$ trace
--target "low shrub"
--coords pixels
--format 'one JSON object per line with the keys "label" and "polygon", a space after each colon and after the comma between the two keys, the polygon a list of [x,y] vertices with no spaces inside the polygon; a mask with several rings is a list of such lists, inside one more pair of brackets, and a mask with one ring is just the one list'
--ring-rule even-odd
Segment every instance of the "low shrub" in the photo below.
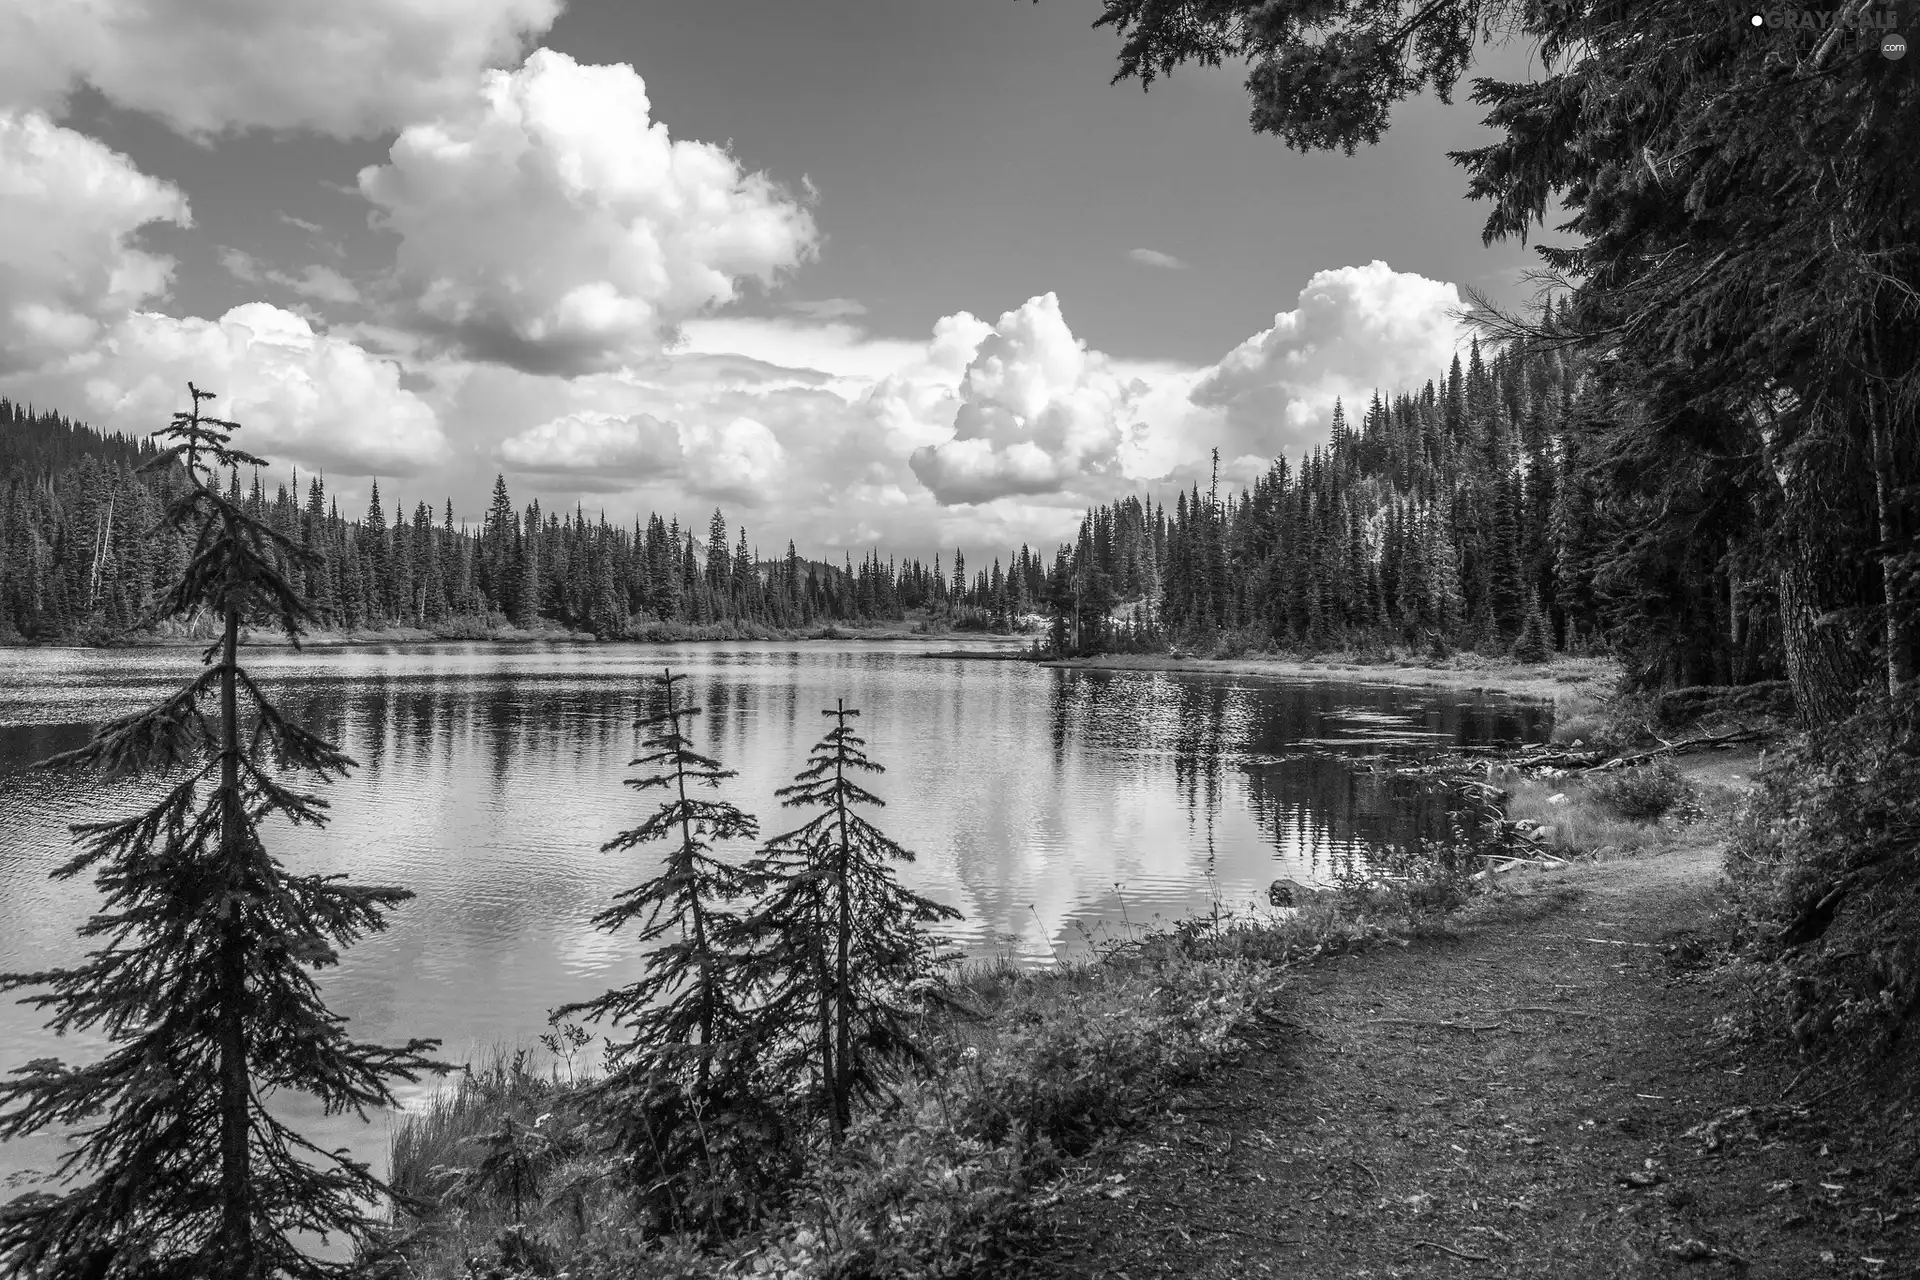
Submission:
{"label": "low shrub", "polygon": [[1726,1018],[1722,1027],[1731,1034],[1791,1036],[1807,1052],[1873,1059],[1903,1043],[1920,1000],[1920,690],[1910,689],[1839,724],[1802,737],[1762,773],[1761,786],[1735,824],[1725,864],[1734,890],[1728,923],[1749,975],[1747,1005]]}
{"label": "low shrub", "polygon": [[1654,821],[1687,805],[1694,797],[1694,789],[1675,764],[1667,759],[1605,776],[1589,786],[1589,796],[1619,816],[1634,821]]}

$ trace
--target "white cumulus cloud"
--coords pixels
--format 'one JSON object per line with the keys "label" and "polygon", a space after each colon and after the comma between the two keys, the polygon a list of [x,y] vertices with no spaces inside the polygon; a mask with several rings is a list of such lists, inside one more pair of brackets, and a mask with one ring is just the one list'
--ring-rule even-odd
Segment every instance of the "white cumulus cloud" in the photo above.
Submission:
{"label": "white cumulus cloud", "polygon": [[433,114],[461,97],[484,68],[516,61],[529,43],[550,28],[562,8],[561,0],[251,0],[217,3],[202,0],[12,0],[0,6],[0,100],[57,109],[74,87],[90,85],[119,106],[157,116],[182,133],[200,138],[233,129],[311,129],[343,137],[372,136]]}
{"label": "white cumulus cloud", "polygon": [[681,440],[693,490],[704,495],[758,503],[783,476],[786,451],[772,431],[763,423],[742,415],[722,423],[699,423],[681,426]]}
{"label": "white cumulus cloud", "polygon": [[678,323],[735,298],[744,279],[767,283],[814,252],[817,234],[811,216],[765,175],[747,173],[722,146],[671,138],[665,125],[654,120],[642,78],[628,65],[584,66],[563,54],[541,48],[516,72],[493,71],[461,106],[406,129],[391,147],[388,163],[361,171],[359,188],[378,208],[378,222],[400,235],[396,273],[418,323],[451,339],[470,356],[536,372],[573,374],[613,368],[669,338]]}
{"label": "white cumulus cloud", "polygon": [[[1148,389],[1139,381],[1122,381],[1105,355],[1088,349],[1067,327],[1056,296],[1048,292],[1004,314],[973,352],[954,396],[958,403],[951,439],[913,451],[910,468],[942,504],[976,504],[1010,496],[1093,491],[1122,474],[1122,454],[1143,430],[1136,418],[1138,403]],[[960,323],[949,336],[963,336],[969,327]]]}
{"label": "white cumulus cloud", "polygon": [[0,381],[10,394],[30,393],[37,402],[60,405],[97,428],[143,434],[164,425],[174,410],[185,407],[187,381],[218,393],[211,411],[244,424],[235,444],[277,463],[292,462],[349,474],[408,475],[444,461],[448,446],[431,406],[400,384],[400,367],[339,338],[316,333],[305,319],[264,302],[234,307],[217,321],[137,312],[126,317],[87,352],[31,376]]}
{"label": "white cumulus cloud", "polygon": [[563,478],[588,491],[620,492],[671,480],[684,492],[758,506],[768,497],[787,464],[787,451],[768,425],[741,414],[718,420],[667,421],[646,412],[626,414],[587,408],[564,414],[504,439],[497,453],[510,470],[539,477]]}
{"label": "white cumulus cloud", "polygon": [[167,291],[173,260],[140,250],[132,241],[139,228],[157,222],[191,225],[187,199],[176,187],[140,172],[128,158],[79,133],[56,126],[41,112],[0,111],[0,374],[31,370],[92,345],[106,328],[136,306]]}
{"label": "white cumulus cloud", "polygon": [[1364,406],[1377,388],[1384,394],[1412,389],[1445,372],[1465,332],[1451,313],[1462,304],[1454,285],[1391,269],[1378,260],[1369,264],[1319,271],[1299,294],[1294,310],[1276,314],[1273,326],[1247,339],[1201,376],[1190,393],[1193,404],[1224,413],[1228,439],[1223,441],[1223,457],[1250,455],[1269,459],[1322,439],[1336,399],[1344,399],[1351,410]]}
{"label": "white cumulus cloud", "polygon": [[626,415],[591,409],[564,414],[505,439],[498,450],[502,460],[518,472],[575,477],[585,484],[599,479],[614,489],[629,488],[644,478],[671,478],[683,473],[679,434],[674,426],[646,413]]}

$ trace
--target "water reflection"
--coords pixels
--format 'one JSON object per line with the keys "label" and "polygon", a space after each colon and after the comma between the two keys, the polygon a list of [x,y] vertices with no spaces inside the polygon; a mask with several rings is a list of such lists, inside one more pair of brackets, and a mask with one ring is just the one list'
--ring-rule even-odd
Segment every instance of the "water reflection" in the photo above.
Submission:
{"label": "water reflection", "polygon": [[[726,793],[774,833],[801,820],[774,801],[827,726],[819,712],[841,697],[863,712],[858,729],[888,771],[871,784],[889,803],[878,820],[919,857],[904,876],[913,887],[966,913],[952,935],[965,949],[1043,961],[1086,931],[1259,901],[1274,876],[1325,881],[1365,848],[1401,848],[1443,831],[1445,816],[1432,798],[1352,767],[1354,755],[1544,733],[1544,708],[1446,693],[1348,684],[1284,684],[1166,673],[1070,671],[936,657],[925,648],[851,644],[497,649],[458,645],[253,655],[257,678],[361,763],[330,795],[335,821],[323,831],[269,829],[275,851],[302,870],[407,886],[419,895],[324,978],[329,1000],[369,1039],[440,1035],[451,1053],[531,1037],[551,1007],[635,977],[641,957],[630,940],[596,933],[587,922],[610,896],[650,874],[656,851],[600,852],[602,843],[645,814],[652,800],[620,785],[638,748],[632,723],[650,707],[644,679],[670,662],[699,708],[697,745],[740,774]],[[25,771],[29,762],[82,743],[92,724],[153,701],[197,667],[197,652],[14,651],[0,652],[0,970],[40,969],[79,958],[75,929],[95,905],[91,886],[47,880],[68,854],[66,823],[132,807],[136,788]],[[77,1046],[53,1043],[35,1013],[0,1003],[0,1070]],[[379,1158],[380,1143],[346,1127],[325,1135]],[[0,1148],[0,1177],[25,1162],[16,1145]]]}

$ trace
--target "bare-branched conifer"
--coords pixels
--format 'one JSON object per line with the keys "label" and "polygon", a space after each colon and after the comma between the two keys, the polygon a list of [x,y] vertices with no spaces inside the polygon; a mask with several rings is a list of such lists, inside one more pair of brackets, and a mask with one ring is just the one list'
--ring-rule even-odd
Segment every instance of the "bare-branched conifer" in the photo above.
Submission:
{"label": "bare-branched conifer", "polygon": [[362,1161],[316,1146],[269,1111],[274,1094],[303,1093],[334,1115],[390,1105],[390,1082],[437,1069],[428,1039],[393,1048],[356,1042],[324,1002],[312,972],[336,962],[339,949],[384,926],[384,910],[411,897],[404,889],[346,885],[341,876],[293,875],[264,846],[261,827],[269,818],[320,826],[327,803],[281,781],[291,771],[330,782],[355,764],[330,743],[286,719],[239,663],[241,619],[267,618],[296,643],[311,607],[276,564],[307,571],[318,557],[252,516],[219,486],[219,471],[265,463],[227,444],[238,424],[199,414],[209,393],[189,385],[194,406],[156,434],[166,445],[148,469],[178,467],[185,482],[164,513],[164,526],[187,536],[191,556],[158,607],[160,617],[212,616],[223,625],[197,677],[158,705],[105,724],[84,747],[44,762],[43,767],[162,780],[166,789],[146,811],[75,826],[82,850],[54,873],[65,880],[91,871],[106,900],[80,932],[98,945],[78,967],[0,976],[0,989],[45,988],[24,1002],[52,1010],[52,1030],[104,1033],[107,1053],[84,1066],[37,1059],[0,1084],[0,1140],[61,1126],[76,1135],[53,1190],[26,1194],[0,1209],[0,1274],[47,1280],[117,1280],[135,1277],[315,1277],[345,1273],[348,1265],[309,1258],[294,1241],[300,1235],[361,1237],[386,1189]]}

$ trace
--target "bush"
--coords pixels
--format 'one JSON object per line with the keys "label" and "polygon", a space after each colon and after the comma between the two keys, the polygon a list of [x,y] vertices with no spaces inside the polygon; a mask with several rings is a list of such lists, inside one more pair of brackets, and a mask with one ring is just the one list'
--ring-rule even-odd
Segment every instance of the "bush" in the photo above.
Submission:
{"label": "bush", "polygon": [[1760,790],[1736,823],[1726,863],[1735,891],[1730,915],[1735,941],[1751,969],[1750,1002],[1741,1014],[1728,1018],[1727,1030],[1790,1035],[1807,1051],[1873,1056],[1899,1045],[1920,1000],[1920,691],[1911,689],[1838,725],[1807,735],[1764,773]]}
{"label": "bush", "polygon": [[1243,961],[1193,959],[1178,945],[1154,949],[1135,944],[1090,964],[1044,974],[993,973],[979,986],[1000,1002],[984,1019],[954,1028],[938,1049],[938,1069],[927,1078],[903,1082],[897,1105],[857,1122],[839,1156],[806,1182],[815,1189],[769,1243],[736,1264],[743,1271],[786,1277],[952,1277],[999,1274],[1035,1229],[1045,1187],[1061,1170],[1060,1155],[1086,1149],[1104,1131],[1131,1121],[1174,1088],[1227,1061],[1242,1045],[1237,1034],[1277,994],[1281,980],[1271,968]]}
{"label": "bush", "polygon": [[1643,765],[1604,779],[1592,786],[1588,794],[1621,817],[1633,820],[1657,820],[1686,805],[1693,797],[1693,788],[1678,768],[1670,761],[1664,760],[1655,764]]}

